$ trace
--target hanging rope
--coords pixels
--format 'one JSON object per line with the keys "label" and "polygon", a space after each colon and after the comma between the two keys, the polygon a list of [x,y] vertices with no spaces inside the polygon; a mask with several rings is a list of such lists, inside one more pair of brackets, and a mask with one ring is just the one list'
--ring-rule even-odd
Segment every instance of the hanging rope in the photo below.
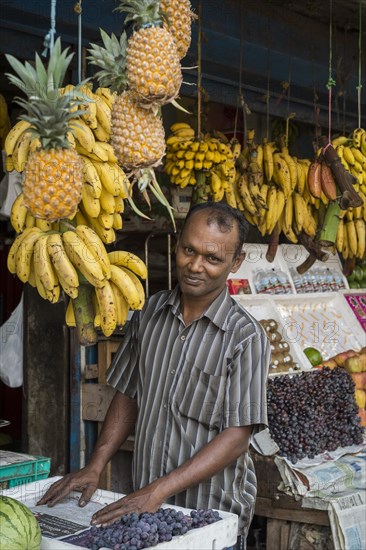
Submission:
{"label": "hanging rope", "polygon": [[359,50],[359,55],[358,78],[358,84],[357,88],[358,96],[358,128],[362,127],[361,126],[361,102],[362,80],[362,66],[361,62],[362,56],[362,28],[361,30],[362,24],[362,4],[361,0],[359,2],[359,38],[358,42]]}
{"label": "hanging rope", "polygon": [[42,56],[47,57],[48,51],[52,52],[54,46],[56,30],[56,4],[57,0],[51,0],[50,21],[50,29],[46,35],[43,42],[44,48],[43,53],[42,51]]}
{"label": "hanging rope", "polygon": [[332,0],[330,0],[330,13],[329,36],[329,74],[327,86],[328,92],[328,145],[331,144],[331,127],[332,105],[332,87],[336,85],[335,81],[332,77],[332,34],[333,12],[333,4]]}
{"label": "hanging rope", "polygon": [[78,81],[79,85],[82,80],[82,0],[78,0],[74,6],[74,10],[78,15]]}

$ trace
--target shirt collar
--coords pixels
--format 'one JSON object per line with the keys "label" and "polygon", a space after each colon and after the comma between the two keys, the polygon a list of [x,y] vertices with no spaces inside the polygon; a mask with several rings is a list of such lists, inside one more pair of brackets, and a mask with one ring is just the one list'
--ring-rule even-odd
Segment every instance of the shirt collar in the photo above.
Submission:
{"label": "shirt collar", "polygon": [[[204,313],[202,316],[207,318],[219,328],[226,331],[227,323],[227,316],[232,306],[232,301],[227,287],[226,286],[219,295]],[[180,289],[178,284],[173,290],[165,303],[161,307],[167,305],[171,306],[174,314],[178,316],[180,313]]]}

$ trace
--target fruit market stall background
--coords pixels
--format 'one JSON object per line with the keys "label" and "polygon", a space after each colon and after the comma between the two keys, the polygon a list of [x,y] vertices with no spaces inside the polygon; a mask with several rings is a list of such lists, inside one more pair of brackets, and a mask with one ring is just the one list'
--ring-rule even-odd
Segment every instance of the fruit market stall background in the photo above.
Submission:
{"label": "fruit market stall background", "polygon": [[[117,2],[9,3],[1,13],[0,24],[4,38],[0,59],[3,165],[2,198],[1,249],[1,322],[7,321],[23,293],[24,315],[23,388],[9,388],[1,383],[1,415],[11,422],[1,430],[2,446],[50,458],[53,475],[80,467],[89,456],[111,395],[105,383],[105,371],[123,335],[129,311],[141,307],[145,296],[174,284],[174,238],[191,201],[223,200],[240,208],[250,224],[249,251],[241,276],[227,282],[231,292],[267,327],[273,350],[269,391],[311,394],[318,382],[330,397],[342,385],[340,403],[331,403],[344,411],[336,434],[330,425],[327,442],[320,432],[308,446],[297,439],[290,421],[302,412],[282,410],[282,433],[271,433],[282,454],[296,460],[361,442],[361,423],[365,423],[364,351],[365,341],[365,219],[366,171],[365,68],[362,49],[365,42],[365,8],[363,1],[341,2],[245,2],[192,2],[194,17],[186,16],[193,36],[181,36],[180,62],[174,59],[168,67],[158,60],[160,72],[167,71],[172,89],[153,101],[142,92],[143,110],[128,102],[125,73],[111,80],[111,71],[125,72],[124,49],[132,32],[130,23],[122,34],[124,14],[114,12]],[[38,208],[30,171],[26,169],[28,155],[37,154],[45,132],[45,115],[53,112],[45,99],[42,110],[24,103],[32,81],[39,85],[33,92],[39,94],[46,74],[41,68],[53,54],[60,71],[52,76],[60,109],[70,110],[68,120],[51,119],[48,132],[70,125],[74,133],[64,132],[62,139],[81,155],[81,192],[68,187],[67,194],[81,201],[77,212],[59,200],[57,214]],[[128,146],[118,152],[113,130],[119,123],[134,145],[142,138],[155,147],[144,162]],[[129,465],[134,440],[129,440],[107,472],[103,483],[109,488],[116,484],[124,467]],[[133,124],[122,114],[109,118],[116,102],[115,90],[125,99]],[[44,256],[50,260],[38,268],[20,245],[24,238],[38,258]],[[99,247],[102,251],[93,270],[83,262],[84,253]],[[91,329],[77,300],[93,304]],[[15,102],[17,76],[23,80],[23,103]],[[130,88],[139,68],[133,59],[128,75]],[[35,137],[25,130],[38,119],[40,134]],[[123,304],[123,308],[106,310],[107,300]],[[17,121],[25,107],[33,120]],[[21,192],[19,173],[23,173],[23,193],[11,198],[10,191]],[[128,490],[130,480],[125,475],[118,491]],[[158,102],[162,118],[149,108]],[[88,76],[93,87],[77,85]]]}

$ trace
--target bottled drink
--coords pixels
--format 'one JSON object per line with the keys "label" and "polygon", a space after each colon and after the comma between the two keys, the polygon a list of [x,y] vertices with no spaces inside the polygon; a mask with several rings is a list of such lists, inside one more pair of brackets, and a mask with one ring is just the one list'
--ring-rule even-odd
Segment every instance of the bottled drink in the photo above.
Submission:
{"label": "bottled drink", "polygon": [[303,291],[302,279],[301,275],[297,272],[296,268],[291,268],[290,271],[295,289],[297,293],[302,293]]}
{"label": "bottled drink", "polygon": [[254,280],[254,285],[257,293],[259,294],[264,293],[268,293],[270,288],[268,274],[262,269],[258,269],[255,271]]}
{"label": "bottled drink", "polygon": [[277,271],[277,276],[279,283],[280,290],[279,293],[284,294],[288,294],[292,293],[292,290],[290,282],[288,277],[286,273],[282,271]]}

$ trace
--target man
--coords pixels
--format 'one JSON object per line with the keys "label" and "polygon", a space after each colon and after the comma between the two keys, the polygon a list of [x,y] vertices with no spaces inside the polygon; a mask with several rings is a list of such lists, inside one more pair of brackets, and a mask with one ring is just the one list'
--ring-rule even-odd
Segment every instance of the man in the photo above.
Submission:
{"label": "man", "polygon": [[162,291],[152,296],[142,311],[134,313],[124,339],[108,371],[107,380],[117,391],[109,409],[99,438],[89,464],[79,472],[67,475],[51,487],[39,503],[53,505],[73,489],[81,489],[80,505],[86,505],[96,489],[101,472],[129,434],[136,430],[133,469],[134,492],[97,512],[93,517],[92,523],[105,525],[130,512],[155,511],[165,502],[191,508],[214,508],[236,513],[239,517],[239,535],[247,535],[253,513],[256,491],[256,479],[248,448],[251,434],[266,426],[266,382],[269,360],[269,343],[262,327],[229,296],[226,283],[229,274],[238,270],[244,258],[242,248],[247,232],[247,225],[241,213],[222,203],[206,203],[192,208],[187,216],[177,244],[176,259],[178,286],[172,291]]}

